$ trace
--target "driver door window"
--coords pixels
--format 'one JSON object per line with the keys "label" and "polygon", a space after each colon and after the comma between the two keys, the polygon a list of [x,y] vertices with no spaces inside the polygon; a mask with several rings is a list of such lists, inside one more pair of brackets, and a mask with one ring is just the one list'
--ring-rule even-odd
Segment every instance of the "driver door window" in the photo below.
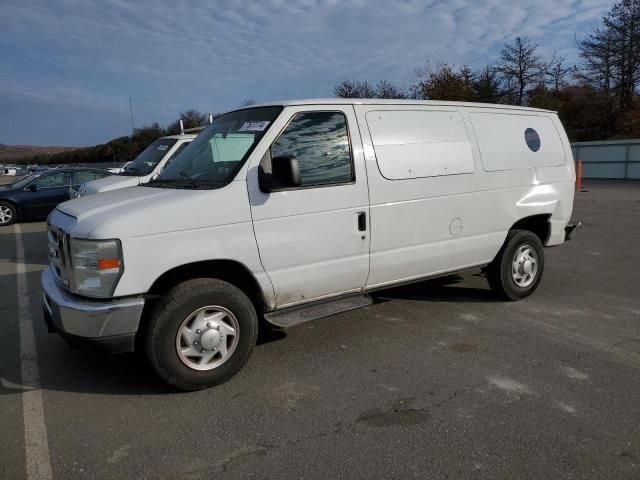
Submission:
{"label": "driver door window", "polygon": [[46,188],[50,188],[63,187],[70,186],[70,177],[68,173],[63,172],[54,173],[45,175],[37,179],[32,183],[39,189]]}
{"label": "driver door window", "polygon": [[344,114],[340,112],[306,112],[296,114],[271,147],[271,157],[290,155],[296,157],[300,168],[302,187],[332,185],[352,182],[354,178],[347,122]]}

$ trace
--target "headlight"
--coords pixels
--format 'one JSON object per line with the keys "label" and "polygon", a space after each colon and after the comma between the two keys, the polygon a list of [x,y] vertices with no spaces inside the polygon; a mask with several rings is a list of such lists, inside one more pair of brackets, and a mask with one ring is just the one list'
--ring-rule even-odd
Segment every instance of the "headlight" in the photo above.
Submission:
{"label": "headlight", "polygon": [[112,295],[118,281],[124,270],[120,242],[116,240],[84,240],[72,238],[70,242],[71,261],[74,289],[76,293],[94,297],[104,298]]}

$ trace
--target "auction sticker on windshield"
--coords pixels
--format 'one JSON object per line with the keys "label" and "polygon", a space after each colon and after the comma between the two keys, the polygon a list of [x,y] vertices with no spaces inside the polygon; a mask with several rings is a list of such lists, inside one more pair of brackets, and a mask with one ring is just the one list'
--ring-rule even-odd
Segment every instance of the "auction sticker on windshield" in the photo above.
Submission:
{"label": "auction sticker on windshield", "polygon": [[239,130],[240,131],[263,131],[266,129],[270,122],[268,121],[252,121],[248,122],[245,122]]}

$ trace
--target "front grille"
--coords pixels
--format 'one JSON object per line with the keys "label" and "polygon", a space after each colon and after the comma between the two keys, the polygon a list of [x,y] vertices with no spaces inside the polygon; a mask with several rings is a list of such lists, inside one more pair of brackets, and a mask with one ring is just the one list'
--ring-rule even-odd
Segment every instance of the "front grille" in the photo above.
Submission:
{"label": "front grille", "polygon": [[52,225],[48,225],[48,251],[50,264],[56,278],[64,288],[71,290],[71,266],[69,260],[70,256],[69,251],[69,235],[62,230]]}

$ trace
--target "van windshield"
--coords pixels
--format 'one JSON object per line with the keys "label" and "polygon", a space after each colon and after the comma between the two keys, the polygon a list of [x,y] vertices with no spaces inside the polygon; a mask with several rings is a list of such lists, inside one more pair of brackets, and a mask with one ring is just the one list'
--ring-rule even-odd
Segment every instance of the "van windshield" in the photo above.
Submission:
{"label": "van windshield", "polygon": [[157,179],[145,186],[167,188],[201,188],[206,189],[219,188],[230,182],[282,110],[282,107],[257,107],[231,112],[216,118],[194,141],[174,158]]}
{"label": "van windshield", "polygon": [[124,167],[122,175],[135,176],[142,176],[147,175],[153,171],[156,166],[164,157],[171,148],[177,141],[176,139],[171,139],[163,138],[155,141],[144,150],[131,162]]}

